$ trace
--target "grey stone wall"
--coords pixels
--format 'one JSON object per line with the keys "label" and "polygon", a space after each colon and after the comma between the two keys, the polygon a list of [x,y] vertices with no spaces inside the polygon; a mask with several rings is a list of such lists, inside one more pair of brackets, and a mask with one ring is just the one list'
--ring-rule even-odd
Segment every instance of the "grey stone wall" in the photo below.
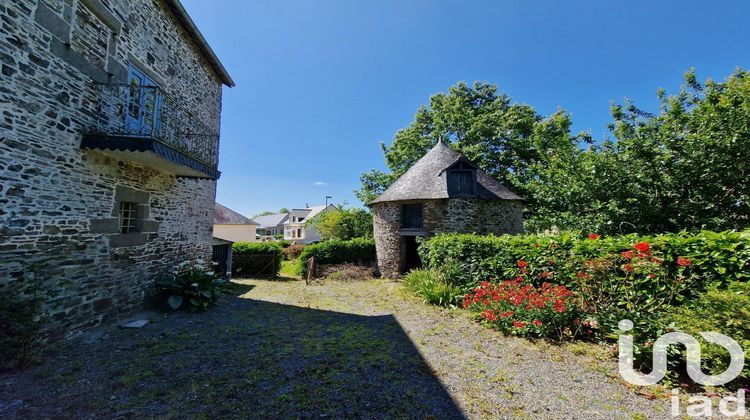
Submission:
{"label": "grey stone wall", "polygon": [[[503,235],[523,233],[523,207],[521,202],[500,200],[483,200],[476,198],[455,198],[457,199],[429,200],[423,202],[423,230],[419,232],[410,232],[405,234],[427,237],[442,233],[466,233]],[[398,202],[375,203],[372,207],[378,266],[382,276],[390,278],[399,278],[404,261],[405,251],[403,246],[401,226],[401,210],[404,203]]]}
{"label": "grey stone wall", "polygon": [[[216,181],[180,178],[130,162],[118,160],[100,153],[80,151],[81,133],[96,119],[94,82],[125,82],[129,61],[137,64],[194,112],[192,117],[201,119],[218,133],[221,107],[221,83],[162,2],[149,0],[10,0],[0,4],[0,293],[14,292],[31,294],[34,288],[44,297],[49,339],[57,339],[116,318],[142,306],[156,275],[177,271],[194,264],[209,264],[211,256],[212,215]],[[138,203],[138,233],[120,235],[117,226],[118,202],[125,199]],[[27,281],[32,270],[39,284]]]}
{"label": "grey stone wall", "polygon": [[399,232],[401,224],[401,204],[388,202],[374,204],[372,207],[374,236],[375,240],[378,268],[381,276],[388,278],[395,278],[399,277],[402,260],[402,254],[401,237]]}

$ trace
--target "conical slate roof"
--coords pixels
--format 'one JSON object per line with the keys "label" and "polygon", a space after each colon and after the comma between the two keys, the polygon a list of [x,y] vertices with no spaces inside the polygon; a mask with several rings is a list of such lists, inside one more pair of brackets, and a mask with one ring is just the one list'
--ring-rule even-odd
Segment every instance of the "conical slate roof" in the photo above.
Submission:
{"label": "conical slate roof", "polygon": [[[378,197],[370,203],[370,205],[382,202],[449,198],[446,176],[446,170],[459,160],[464,159],[461,155],[440,140],[433,148],[421,158]],[[482,199],[518,200],[522,199],[484,171],[477,168],[477,196]]]}

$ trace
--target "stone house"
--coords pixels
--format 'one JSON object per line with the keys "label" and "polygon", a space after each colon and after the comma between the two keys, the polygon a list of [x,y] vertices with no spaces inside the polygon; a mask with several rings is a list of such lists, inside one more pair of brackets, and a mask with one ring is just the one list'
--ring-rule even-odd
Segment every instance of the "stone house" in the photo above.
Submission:
{"label": "stone house", "polygon": [[397,277],[409,270],[420,266],[416,237],[428,237],[441,233],[514,234],[523,233],[523,212],[522,199],[467,159],[456,152],[443,142],[439,142],[377,198],[368,204],[372,208],[378,267],[383,277]]}
{"label": "stone house", "polygon": [[196,264],[211,265],[213,212],[216,187],[222,87],[235,85],[178,0],[10,0],[0,5],[0,293],[30,294],[35,291],[44,297],[48,339],[56,339],[108,321],[141,307],[156,275],[174,272]]}

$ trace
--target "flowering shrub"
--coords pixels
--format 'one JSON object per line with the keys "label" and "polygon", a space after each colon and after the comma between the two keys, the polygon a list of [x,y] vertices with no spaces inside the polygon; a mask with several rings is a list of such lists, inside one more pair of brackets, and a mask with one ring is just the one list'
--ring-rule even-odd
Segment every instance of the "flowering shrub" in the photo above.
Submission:
{"label": "flowering shrub", "polygon": [[[545,281],[539,288],[525,282],[523,277],[519,277],[496,284],[484,282],[464,297],[463,307],[477,313],[476,317],[484,323],[505,333],[526,337],[547,337],[561,339],[572,337],[581,331],[580,311],[574,293],[564,286],[555,286]],[[590,334],[591,328],[584,329]]]}
{"label": "flowering shrub", "polygon": [[[554,272],[555,282],[573,288],[582,266],[589,261],[615,263],[622,269],[614,270],[618,277],[625,274],[631,267],[637,269],[636,265],[625,261],[631,252],[637,263],[645,261],[639,254],[650,254],[662,260],[658,274],[664,279],[687,274],[697,280],[697,292],[702,292],[714,286],[725,287],[730,281],[750,281],[750,230],[743,232],[720,232],[702,231],[698,233],[674,233],[652,236],[625,235],[617,236],[602,236],[594,232],[581,233],[567,232],[552,235],[546,234],[483,236],[468,234],[446,234],[438,235],[420,244],[420,257],[426,269],[440,269],[447,263],[460,263],[462,267],[451,280],[453,284],[470,289],[489,278],[512,278],[520,274],[522,267],[518,267],[517,262],[523,260],[528,266],[529,273],[539,280],[541,272]],[[648,244],[648,249],[643,245],[638,245],[644,252],[634,246],[639,243]],[[551,281],[547,278],[541,281]]]}

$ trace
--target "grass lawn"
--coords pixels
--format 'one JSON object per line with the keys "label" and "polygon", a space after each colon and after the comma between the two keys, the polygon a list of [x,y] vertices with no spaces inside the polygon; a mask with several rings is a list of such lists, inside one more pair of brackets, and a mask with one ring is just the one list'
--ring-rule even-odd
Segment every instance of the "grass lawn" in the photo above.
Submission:
{"label": "grass lawn", "polygon": [[383,280],[361,281],[330,281],[314,286],[288,277],[280,281],[238,280],[239,296],[223,296],[218,305],[205,313],[152,314],[152,323],[139,330],[104,328],[55,347],[45,362],[24,372],[0,374],[0,404],[21,400],[9,417],[153,417],[394,418],[613,418],[668,417],[669,400],[643,398],[617,379],[616,364],[604,348],[588,344],[557,345],[502,336],[473,322],[463,310],[449,310],[425,305],[404,293],[398,283]]}
{"label": "grass lawn", "polygon": [[279,275],[283,277],[295,278],[299,277],[297,273],[297,267],[299,262],[298,258],[294,260],[284,260],[282,261]]}

